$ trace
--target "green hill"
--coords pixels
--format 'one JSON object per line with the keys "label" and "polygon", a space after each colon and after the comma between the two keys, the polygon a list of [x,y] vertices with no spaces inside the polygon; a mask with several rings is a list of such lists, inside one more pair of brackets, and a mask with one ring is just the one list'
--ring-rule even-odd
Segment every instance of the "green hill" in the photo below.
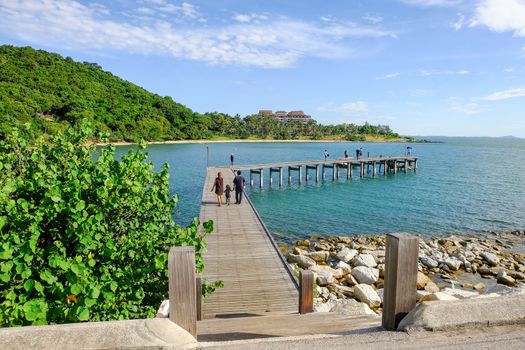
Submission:
{"label": "green hill", "polygon": [[0,139],[13,127],[29,123],[31,132],[50,134],[86,119],[91,121],[97,131],[109,132],[111,141],[136,141],[143,139],[150,141],[221,138],[226,139],[252,138],[261,139],[342,139],[356,141],[372,140],[376,141],[387,140],[404,141],[386,125],[373,126],[367,123],[361,126],[353,124],[321,125],[313,121],[306,123],[296,122],[280,123],[272,118],[256,115],[243,118],[215,112],[199,114],[167,97],[161,97],[105,71],[97,63],[76,62],[69,57],[65,58],[57,54],[26,47],[0,46]]}

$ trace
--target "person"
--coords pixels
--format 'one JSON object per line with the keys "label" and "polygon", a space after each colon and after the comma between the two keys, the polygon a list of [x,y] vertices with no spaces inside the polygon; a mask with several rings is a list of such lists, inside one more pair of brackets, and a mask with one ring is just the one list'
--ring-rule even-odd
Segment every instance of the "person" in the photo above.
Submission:
{"label": "person", "polygon": [[344,151],[344,157],[345,159],[348,158],[348,151],[346,148]]}
{"label": "person", "polygon": [[241,204],[243,191],[246,183],[244,178],[240,170],[238,170],[237,173],[233,181],[236,198],[236,200],[235,204]]}
{"label": "person", "polygon": [[229,184],[227,184],[224,191],[226,200],[226,203],[229,207],[230,203],[231,193],[232,190]]}
{"label": "person", "polygon": [[231,167],[233,167],[234,163],[234,154],[232,153],[231,152],[230,157]]}
{"label": "person", "polygon": [[406,151],[407,156],[411,155],[412,148],[411,146],[407,146]]}
{"label": "person", "polygon": [[217,176],[214,182],[214,184],[211,190],[213,193],[214,191],[217,196],[218,205],[220,208],[222,201],[222,197],[224,190],[224,180],[222,177],[222,173],[218,172]]}
{"label": "person", "polygon": [[363,155],[363,151],[362,146],[359,150],[359,154],[361,158]]}
{"label": "person", "polygon": [[358,160],[359,159],[360,151],[359,149],[356,149],[355,153],[356,151],[356,159]]}
{"label": "person", "polygon": [[326,159],[330,156],[327,150],[325,148],[324,153],[324,158],[326,162]]}

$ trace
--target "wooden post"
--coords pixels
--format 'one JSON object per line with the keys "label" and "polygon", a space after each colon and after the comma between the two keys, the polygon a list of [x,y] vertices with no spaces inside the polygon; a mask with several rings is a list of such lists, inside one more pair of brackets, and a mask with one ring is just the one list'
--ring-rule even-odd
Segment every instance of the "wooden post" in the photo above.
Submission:
{"label": "wooden post", "polygon": [[279,169],[279,186],[282,187],[283,187],[283,169],[281,166]]}
{"label": "wooden post", "polygon": [[373,161],[373,176],[375,177],[377,174],[376,161]]}
{"label": "wooden post", "polygon": [[309,166],[307,165],[305,165],[305,180],[307,184],[309,180]]}
{"label": "wooden post", "polygon": [[187,331],[195,337],[197,334],[197,329],[196,325],[197,317],[196,286],[195,265],[195,251],[193,246],[189,247],[172,247],[169,252],[168,261],[169,291],[169,319]]}
{"label": "wooden post", "polygon": [[418,267],[419,237],[405,233],[397,233],[395,234],[387,234],[386,239],[385,273],[384,284],[384,296],[382,322],[382,326],[387,330],[396,330],[399,323],[416,305],[417,277]]}
{"label": "wooden post", "polygon": [[308,270],[302,270],[299,276],[299,282],[300,286],[299,291],[299,313],[304,314],[313,312],[313,293],[314,275],[312,271]]}
{"label": "wooden post", "polygon": [[298,167],[298,174],[299,179],[298,181],[300,186],[302,183],[302,167],[300,164]]}
{"label": "wooden post", "polygon": [[385,159],[383,166],[384,177],[385,176],[387,176],[387,162]]}
{"label": "wooden post", "polygon": [[407,159],[405,159],[404,164],[404,173],[407,173],[408,171],[408,163]]}
{"label": "wooden post", "polygon": [[361,178],[364,177],[364,164],[362,161],[360,164],[360,176]]}
{"label": "wooden post", "polygon": [[347,179],[351,179],[351,162],[348,162],[347,165]]}
{"label": "wooden post", "polygon": [[320,165],[316,164],[316,183],[320,182],[319,181],[319,166]]}
{"label": "wooden post", "polygon": [[333,181],[336,181],[336,177],[337,173],[335,172],[337,172],[336,168],[336,164],[334,162],[332,165],[332,177]]}
{"label": "wooden post", "polygon": [[397,159],[394,159],[394,174],[397,174]]}
{"label": "wooden post", "polygon": [[271,189],[273,182],[272,176],[273,174],[273,168],[270,168],[269,171],[269,183]]}
{"label": "wooden post", "polygon": [[249,172],[250,178],[250,187],[253,187],[254,186],[253,175],[252,169],[250,169],[250,174]]}
{"label": "wooden post", "polygon": [[288,166],[288,182],[291,186],[292,181],[291,168],[292,167]]}
{"label": "wooden post", "polygon": [[415,173],[418,168],[418,161],[416,158],[414,161],[414,171]]}
{"label": "wooden post", "polygon": [[263,170],[261,167],[260,171],[260,175],[259,173],[260,177],[259,179],[260,181],[260,187],[262,190],[263,186]]}
{"label": "wooden post", "polygon": [[197,313],[196,318],[197,316],[197,321],[200,321],[202,318],[202,279],[199,275],[196,278],[196,307]]}
{"label": "wooden post", "polygon": [[324,181],[326,177],[325,164],[322,164],[322,180]]}

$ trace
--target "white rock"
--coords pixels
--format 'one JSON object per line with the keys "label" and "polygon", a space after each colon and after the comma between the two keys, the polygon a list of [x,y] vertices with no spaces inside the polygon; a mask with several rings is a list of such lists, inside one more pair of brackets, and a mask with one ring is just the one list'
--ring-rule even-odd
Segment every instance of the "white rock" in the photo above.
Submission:
{"label": "white rock", "polygon": [[379,307],[381,304],[381,299],[377,293],[370,285],[366,284],[359,284],[354,287],[354,296],[359,300],[365,303],[371,307]]}
{"label": "white rock", "polygon": [[435,268],[438,266],[438,262],[435,260],[431,258],[427,257],[421,257],[420,259],[421,263],[427,267],[428,268]]}
{"label": "white rock", "polygon": [[323,263],[327,261],[329,256],[329,252],[325,251],[314,251],[316,252],[312,252],[306,253],[306,255],[318,263]]}
{"label": "white rock", "polygon": [[352,260],[352,264],[355,266],[359,266],[376,267],[377,263],[374,257],[370,254],[359,254]]}
{"label": "white rock", "polygon": [[312,266],[316,265],[316,262],[312,259],[306,256],[302,255],[289,254],[288,257],[288,262],[293,263],[295,263],[301,267],[301,268],[306,269]]}
{"label": "white rock", "polygon": [[376,290],[376,292],[380,298],[381,299],[381,303],[383,303],[384,299],[384,288],[380,288]]}
{"label": "white rock", "polygon": [[341,300],[334,305],[330,312],[337,312],[341,313],[345,315],[354,316],[369,315],[373,315],[378,316],[374,311],[373,312],[367,304],[358,301],[354,299],[344,299],[346,300]]}
{"label": "white rock", "polygon": [[495,254],[488,252],[483,251],[483,252],[480,253],[480,256],[492,266],[496,266],[500,261],[500,260]]}
{"label": "white rock", "polygon": [[340,250],[340,251],[332,253],[332,256],[336,259],[340,260],[346,263],[350,262],[354,257],[354,256],[358,254],[358,251],[354,249],[350,249],[345,247]]}
{"label": "white rock", "polygon": [[364,266],[360,266],[353,268],[351,273],[353,277],[357,278],[355,279],[360,283],[371,284],[376,283],[379,277],[379,270],[375,268],[372,268]]}
{"label": "white rock", "polygon": [[314,306],[314,312],[331,312],[329,311],[333,308],[333,304],[332,300],[327,302],[315,305]]}
{"label": "white rock", "polygon": [[444,262],[451,270],[456,271],[461,267],[462,263],[460,260],[453,258],[448,258],[444,260]]}
{"label": "white rock", "polygon": [[163,300],[157,312],[156,317],[161,318],[167,318],[169,315],[169,300]]}
{"label": "white rock", "polygon": [[351,266],[348,264],[342,261],[338,261],[334,266],[335,269],[341,269],[344,275],[351,273]]}
{"label": "white rock", "polygon": [[422,300],[425,301],[445,301],[458,300],[457,298],[451,295],[441,292],[436,292],[424,297]]}
{"label": "white rock", "polygon": [[448,288],[444,288],[441,292],[455,297],[459,299],[463,299],[475,297],[479,296],[480,295],[476,292],[459,289]]}
{"label": "white rock", "polygon": [[316,273],[317,277],[316,275],[317,284],[321,286],[325,286],[327,285],[335,282],[334,275],[329,270],[325,269],[322,270]]}
{"label": "white rock", "polygon": [[418,302],[422,300],[425,297],[431,294],[432,293],[427,291],[421,290],[417,290],[416,295],[416,299]]}
{"label": "white rock", "polygon": [[346,274],[345,281],[346,283],[351,286],[354,286],[358,284],[358,282],[352,274],[348,274],[347,276]]}
{"label": "white rock", "polygon": [[417,288],[420,289],[424,289],[427,284],[430,280],[424,273],[418,271],[417,276]]}

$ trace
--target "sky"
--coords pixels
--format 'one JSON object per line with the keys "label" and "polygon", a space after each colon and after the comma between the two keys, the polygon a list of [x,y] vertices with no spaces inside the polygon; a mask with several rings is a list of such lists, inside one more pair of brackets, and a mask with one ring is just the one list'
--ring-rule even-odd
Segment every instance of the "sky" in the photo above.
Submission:
{"label": "sky", "polygon": [[299,0],[207,0],[110,0],[0,0],[0,44],[33,47],[69,56],[78,61],[96,62],[106,70],[157,94],[168,96],[200,113],[216,111],[244,116],[257,113],[259,109],[284,110],[303,110],[321,124],[356,123],[386,124],[404,135],[486,136],[525,136],[525,0],[337,0],[329,1]]}

